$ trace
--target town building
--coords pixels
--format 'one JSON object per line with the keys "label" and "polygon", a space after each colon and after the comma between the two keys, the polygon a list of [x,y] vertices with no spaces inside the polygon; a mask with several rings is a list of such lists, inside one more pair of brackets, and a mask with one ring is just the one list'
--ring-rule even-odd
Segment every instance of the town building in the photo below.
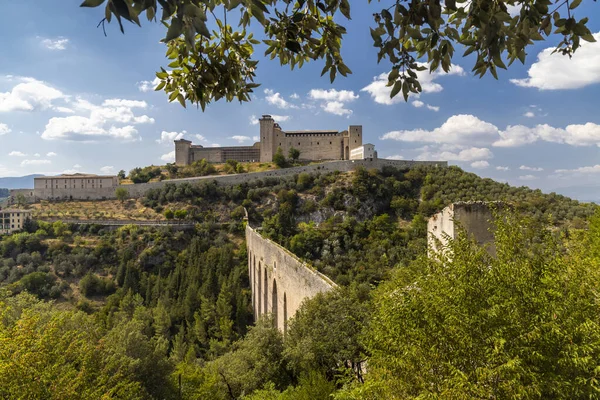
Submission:
{"label": "town building", "polygon": [[[210,162],[224,162],[230,159],[242,162],[256,161],[265,162],[271,162],[279,147],[286,158],[290,149],[294,148],[300,151],[300,160],[314,161],[329,160],[351,160],[351,151],[362,146],[362,126],[351,126],[346,130],[342,131],[332,130],[318,130],[286,131],[269,115],[263,115],[259,121],[260,133],[259,141],[252,146],[214,147],[205,147],[198,145],[193,145],[191,141],[183,139],[175,141],[176,165],[188,165],[198,160],[205,159]],[[363,149],[363,154],[367,154],[368,149]],[[373,147],[370,154],[375,154]]]}
{"label": "town building", "polygon": [[34,178],[34,189],[18,189],[10,191],[10,203],[15,204],[19,200],[16,198],[22,194],[27,202],[36,202],[42,200],[95,200],[110,199],[115,197],[115,191],[119,183],[118,176],[105,176],[90,174],[77,173],[73,174],[65,174],[54,176],[43,176]]}
{"label": "town building", "polygon": [[26,221],[31,218],[32,212],[31,210],[15,209],[5,209],[0,211],[0,234],[10,234],[14,232],[22,230]]}

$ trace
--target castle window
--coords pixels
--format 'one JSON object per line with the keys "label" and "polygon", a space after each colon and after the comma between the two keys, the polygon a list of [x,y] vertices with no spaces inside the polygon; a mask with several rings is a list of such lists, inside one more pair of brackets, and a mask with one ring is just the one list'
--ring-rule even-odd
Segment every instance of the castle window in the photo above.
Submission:
{"label": "castle window", "polygon": [[330,142],[330,146],[332,144],[331,140]]}
{"label": "castle window", "polygon": [[319,142],[317,142],[317,145],[319,145]]}
{"label": "castle window", "polygon": [[300,142],[298,142],[298,145],[300,145]]}

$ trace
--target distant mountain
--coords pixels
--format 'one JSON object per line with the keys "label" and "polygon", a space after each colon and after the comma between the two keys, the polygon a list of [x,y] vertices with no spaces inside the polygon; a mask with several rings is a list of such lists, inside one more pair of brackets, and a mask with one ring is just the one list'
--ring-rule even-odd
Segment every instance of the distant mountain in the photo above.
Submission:
{"label": "distant mountain", "polygon": [[13,189],[34,189],[34,177],[44,176],[40,174],[33,174],[21,177],[0,177],[0,188]]}

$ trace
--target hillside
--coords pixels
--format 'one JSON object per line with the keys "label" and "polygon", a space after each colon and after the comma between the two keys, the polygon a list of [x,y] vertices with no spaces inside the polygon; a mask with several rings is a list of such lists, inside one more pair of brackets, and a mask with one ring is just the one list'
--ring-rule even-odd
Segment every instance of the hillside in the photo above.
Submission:
{"label": "hillside", "polygon": [[[37,216],[52,218],[87,218],[162,219],[171,212],[184,211],[183,218],[197,222],[195,229],[177,232],[165,227],[158,228],[127,226],[114,230],[97,226],[68,225],[61,222],[37,222],[29,225],[27,232],[0,238],[0,306],[35,309],[40,340],[52,340],[44,335],[44,323],[62,318],[68,333],[78,331],[63,318],[77,318],[93,333],[82,346],[95,346],[133,366],[122,377],[122,383],[134,385],[140,398],[178,398],[175,375],[183,375],[185,398],[229,398],[249,394],[270,381],[279,390],[300,383],[314,361],[304,359],[302,347],[292,348],[295,339],[283,343],[267,324],[260,324],[247,334],[253,320],[243,226],[244,207],[249,211],[249,222],[336,281],[344,292],[311,303],[310,316],[334,311],[356,324],[342,328],[348,335],[344,345],[353,348],[342,353],[342,360],[359,360],[358,335],[366,321],[366,311],[373,288],[390,279],[394,272],[406,269],[426,251],[426,219],[452,201],[504,200],[538,221],[547,220],[557,229],[565,231],[583,227],[596,208],[555,194],[546,194],[525,188],[514,188],[453,168],[422,167],[409,170],[385,169],[381,172],[360,169],[352,173],[302,174],[286,179],[271,179],[230,187],[220,187],[211,182],[197,186],[167,184],[164,188],[152,190],[141,200],[121,203],[114,201],[46,203],[35,206]],[[331,349],[322,365],[328,372],[311,378],[316,386],[332,392],[338,353]],[[272,367],[259,371],[245,367],[266,361],[252,349],[273,346]],[[32,293],[43,301],[54,300],[53,306],[45,308],[23,292]],[[124,337],[134,337],[135,348],[145,349],[142,355],[129,348]],[[289,334],[300,339],[309,333],[296,327]],[[106,373],[111,369],[102,364],[108,355],[102,355],[96,366]],[[280,365],[284,345],[289,366]],[[68,314],[79,309],[90,316]],[[82,386],[91,382],[82,376]]]}

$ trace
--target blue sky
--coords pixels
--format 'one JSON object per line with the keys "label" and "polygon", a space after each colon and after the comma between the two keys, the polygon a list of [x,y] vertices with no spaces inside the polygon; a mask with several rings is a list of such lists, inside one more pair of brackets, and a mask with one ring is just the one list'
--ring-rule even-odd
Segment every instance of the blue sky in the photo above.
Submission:
{"label": "blue sky", "polygon": [[[69,172],[110,173],[152,164],[163,164],[172,157],[173,139],[182,136],[205,146],[251,144],[258,133],[255,116],[274,114],[284,129],[345,129],[349,125],[363,125],[365,140],[375,144],[380,156],[408,159],[445,159],[469,171],[501,181],[570,194],[583,199],[600,199],[600,191],[595,183],[600,175],[600,44],[585,44],[571,60],[545,50],[558,43],[558,36],[530,48],[526,65],[514,63],[509,71],[501,71],[498,82],[488,75],[482,79],[471,76],[472,58],[455,57],[456,68],[449,74],[422,75],[424,93],[405,102],[400,98],[389,100],[389,90],[378,77],[389,71],[389,63],[378,64],[368,29],[372,23],[370,15],[382,5],[353,2],[353,20],[344,24],[349,28],[342,54],[354,74],[331,85],[327,77],[320,78],[322,62],[315,62],[293,72],[261,57],[265,47],[257,46],[259,88],[252,102],[244,104],[219,102],[208,107],[205,113],[191,105],[185,110],[177,103],[169,104],[164,93],[151,91],[155,70],[164,65],[163,25],[145,22],[141,29],[129,23],[123,36],[115,24],[107,25],[108,38],[96,26],[103,13],[102,9],[79,9],[80,0],[22,0],[4,6],[0,18],[1,56],[0,61],[0,176]],[[575,15],[590,15],[589,27],[600,41],[600,21],[597,4],[584,0]]]}

